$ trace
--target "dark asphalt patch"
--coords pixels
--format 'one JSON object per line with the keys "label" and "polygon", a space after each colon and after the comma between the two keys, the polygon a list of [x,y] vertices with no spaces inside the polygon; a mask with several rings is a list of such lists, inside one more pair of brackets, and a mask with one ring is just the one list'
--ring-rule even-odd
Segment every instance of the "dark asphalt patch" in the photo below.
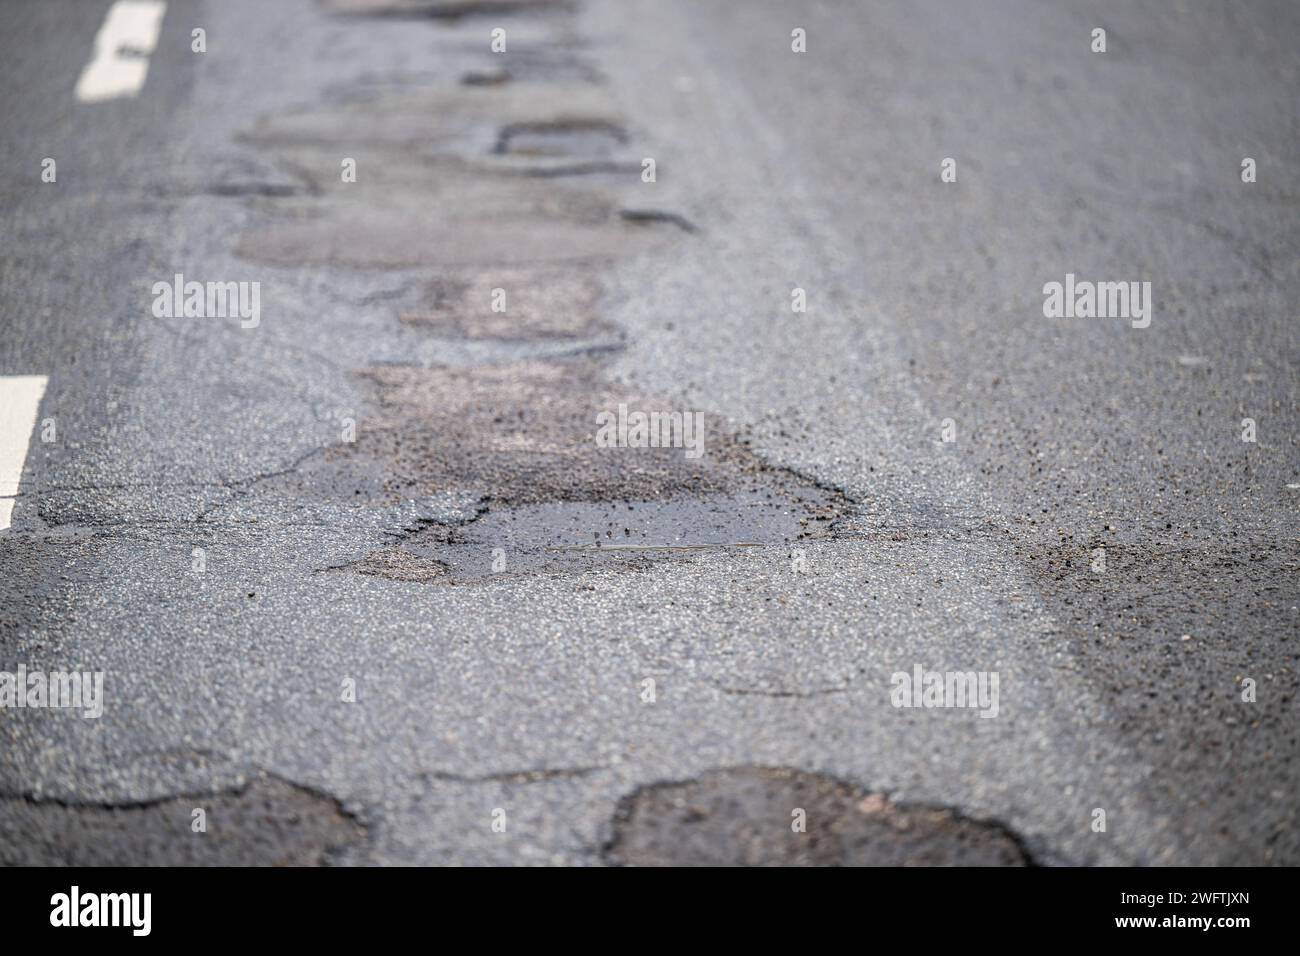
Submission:
{"label": "dark asphalt patch", "polygon": [[628,137],[605,92],[592,84],[511,83],[414,90],[380,90],[363,102],[345,102],[269,116],[240,138],[286,170],[341,170],[341,156],[356,159],[355,181],[343,182],[341,172],[321,176],[319,194],[268,196],[256,207],[261,214],[235,246],[241,257],[280,264],[331,264],[370,269],[421,267],[442,270],[471,266],[486,268],[606,261],[661,245],[666,239],[620,215],[619,191],[638,182],[635,157],[614,155]]}
{"label": "dark asphalt patch", "polygon": [[354,504],[383,506],[449,493],[475,496],[498,508],[549,502],[632,501],[726,492],[748,481],[758,488],[771,488],[765,465],[729,434],[718,416],[705,415],[703,456],[689,460],[683,448],[597,447],[597,412],[616,410],[621,402],[641,411],[688,411],[662,399],[644,396],[604,380],[594,359],[576,358],[457,368],[376,365],[359,373],[377,388],[376,410],[359,420],[355,442],[334,444],[291,469],[258,481],[258,490]]}
{"label": "dark asphalt patch", "polygon": [[[105,866],[122,864],[156,866],[311,866],[331,863],[343,854],[360,848],[368,838],[364,827],[344,811],[335,800],[280,780],[272,779],[254,782],[239,790],[203,796],[170,798],[136,805],[74,805],[17,798],[0,799],[0,866]],[[205,810],[207,832],[195,833],[191,828],[196,807]]]}
{"label": "dark asphalt patch", "polygon": [[[1275,533],[1247,534],[1186,521],[1172,528],[1114,530],[1101,525],[1089,536],[1066,533],[1017,536],[1012,549],[1033,575],[1046,604],[1058,621],[1091,686],[1107,702],[1113,725],[1158,773],[1156,778],[1171,804],[1196,788],[1208,768],[1218,768],[1213,790],[1218,799],[1248,801],[1256,794],[1269,794],[1279,807],[1300,785],[1300,761],[1296,760],[1297,701],[1300,697],[1300,617],[1296,610],[1300,564],[1294,543]],[[1295,827],[1279,821],[1265,859],[1295,859]],[[1213,831],[1227,859],[1238,850],[1243,817],[1224,817]],[[1255,700],[1243,699],[1246,678],[1255,681]],[[1098,547],[1104,550],[1104,564],[1096,564]]]}
{"label": "dark asphalt patch", "polygon": [[[433,184],[418,194],[404,189],[381,194],[358,190],[356,197],[307,200],[297,197],[264,201],[277,203],[277,216],[242,236],[235,249],[240,257],[281,265],[324,264],[366,269],[501,267],[606,261],[651,248],[664,240],[652,231],[637,229],[620,219],[615,204],[588,191],[553,186],[557,179],[520,176],[505,178],[448,171],[428,173]],[[590,176],[562,181],[592,183]]]}
{"label": "dark asphalt patch", "polygon": [[[999,824],[968,819],[948,809],[893,803],[887,798],[825,775],[790,769],[742,767],[708,772],[693,780],[653,785],[638,790],[621,800],[613,819],[613,835],[604,852],[607,862],[617,865],[662,866],[1028,866],[1034,863],[1018,838]],[[805,812],[806,833],[793,832],[796,809]]]}
{"label": "dark asphalt patch", "polygon": [[[452,527],[433,525],[414,534],[397,547],[373,553],[349,569],[405,581],[451,580],[459,583],[505,575],[545,573],[579,573],[593,569],[642,570],[662,561],[688,559],[702,551],[786,545],[829,535],[829,522],[838,509],[820,489],[786,489],[780,495],[749,490],[741,493],[650,501],[549,503],[488,510],[476,520]],[[442,570],[420,576],[424,568]]]}
{"label": "dark asphalt patch", "polygon": [[[360,164],[355,186],[364,188],[368,182],[384,176],[389,183],[410,173],[412,186],[433,186],[428,170],[410,167],[412,159],[468,159],[493,153],[503,130],[513,124],[606,124],[618,129],[624,126],[607,91],[592,82],[509,82],[446,86],[405,84],[372,80],[334,91],[329,101],[318,106],[299,108],[262,117],[253,128],[238,135],[239,142],[258,147],[258,162],[280,158],[321,159],[322,165],[311,164],[303,168],[338,169],[338,156],[370,157],[373,162]],[[518,67],[517,58],[512,56],[510,77]]]}
{"label": "dark asphalt patch", "polygon": [[659,398],[640,395],[606,380],[594,359],[577,358],[466,368],[375,367],[365,373],[379,388],[376,412],[360,421],[356,443],[336,446],[264,486],[362,505],[385,505],[448,494],[475,496],[482,504],[472,519],[453,525],[430,520],[402,530],[395,542],[346,564],[321,570],[346,570],[408,582],[472,581],[500,574],[571,573],[600,568],[641,569],[663,560],[686,560],[703,550],[792,545],[798,541],[830,537],[852,504],[836,491],[819,487],[786,470],[772,468],[751,453],[718,416],[706,413],[702,457],[689,459],[684,448],[601,447],[596,444],[596,413],[626,404],[631,410],[691,412]]}
{"label": "dark asphalt patch", "polygon": [[745,476],[758,477],[764,466],[728,434],[717,415],[705,415],[704,456],[689,460],[683,448],[605,448],[595,445],[597,412],[616,410],[620,403],[644,411],[688,411],[661,399],[640,395],[603,380],[595,361],[583,360],[533,361],[462,369],[442,368],[374,367],[363,373],[379,387],[378,411],[360,424],[355,446],[339,446],[327,459],[353,455],[382,462],[384,474],[393,488],[412,488],[423,496],[445,491],[476,491],[492,498],[494,507],[560,501],[630,501],[725,491]]}

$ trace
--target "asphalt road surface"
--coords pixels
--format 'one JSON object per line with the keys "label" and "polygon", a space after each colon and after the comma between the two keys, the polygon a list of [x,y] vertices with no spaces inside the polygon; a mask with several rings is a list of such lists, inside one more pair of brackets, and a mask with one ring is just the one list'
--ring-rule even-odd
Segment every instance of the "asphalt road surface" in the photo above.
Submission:
{"label": "asphalt road surface", "polygon": [[[1300,295],[1300,6],[1292,2],[851,2],[313,0],[131,3],[12,0],[0,7],[0,517],[0,863],[610,864],[699,863],[1294,864],[1300,861],[1298,318]],[[1128,312],[1047,316],[1050,283],[1125,283]],[[33,689],[55,672],[84,674],[81,708]],[[634,417],[676,413],[648,443]]]}

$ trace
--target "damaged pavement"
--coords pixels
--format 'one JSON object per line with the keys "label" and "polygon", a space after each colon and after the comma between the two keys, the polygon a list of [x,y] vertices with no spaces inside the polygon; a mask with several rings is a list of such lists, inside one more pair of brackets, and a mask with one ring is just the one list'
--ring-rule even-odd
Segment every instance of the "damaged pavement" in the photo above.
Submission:
{"label": "damaged pavement", "polygon": [[[1160,675],[1189,668],[1183,643],[1127,648],[1150,581],[1080,579],[1101,544],[1117,571],[1144,569],[1187,593],[1203,586],[1167,553],[1152,558],[1154,522],[1044,483],[1025,383],[990,384],[1003,346],[917,325],[913,301],[949,316],[950,266],[913,258],[902,232],[879,231],[915,203],[918,241],[939,243],[985,196],[948,214],[924,187],[889,181],[883,209],[841,211],[853,163],[798,133],[780,91],[809,81],[784,64],[760,78],[795,14],[765,5],[724,54],[727,24],[687,3],[389,0],[236,1],[202,9],[215,55],[200,63],[163,51],[150,69],[186,77],[121,134],[92,132],[115,162],[81,172],[55,197],[6,194],[14,233],[38,264],[83,229],[115,253],[85,275],[4,287],[13,311],[102,316],[91,329],[65,332],[53,318],[38,348],[78,355],[75,371],[53,369],[43,413],[58,418],[62,440],[33,447],[11,529],[0,540],[0,662],[105,672],[104,717],[6,711],[0,731],[0,863],[180,864],[993,865],[1295,862],[1295,809],[1273,796],[1295,786],[1294,691],[1294,521],[1271,498],[1229,529],[1181,515],[1182,547],[1218,548],[1239,532],[1249,553],[1215,552],[1255,593],[1221,586],[1208,633],[1173,617],[1164,627],[1196,631],[1204,684],[1227,715],[1243,667],[1270,689],[1267,708],[1205,728],[1190,704],[1161,698]],[[261,282],[261,324],[152,317],[148,280],[179,273]],[[889,675],[916,667],[1001,673],[1000,715],[891,707]],[[705,449],[597,447],[597,413],[620,408],[703,413]],[[827,137],[855,112],[906,141],[906,120],[859,90],[880,80],[867,65],[823,124]],[[954,413],[983,451],[939,446],[936,422]],[[928,56],[902,5],[880,14],[893,34]],[[1284,486],[1284,451],[1256,465],[1252,485]],[[971,275],[989,254],[958,239],[950,255]],[[1131,470],[1132,432],[1122,430],[1108,468]],[[830,36],[835,16],[810,6],[797,14]],[[809,289],[809,314],[790,313],[794,285]],[[1255,623],[1243,643],[1226,623],[1246,612]],[[1004,429],[1024,414],[1030,449]],[[996,452],[1030,476],[997,474]],[[1107,808],[1109,832],[1090,828],[1094,808]],[[506,53],[489,48],[493,28],[507,31]],[[877,286],[906,275],[896,300]]]}

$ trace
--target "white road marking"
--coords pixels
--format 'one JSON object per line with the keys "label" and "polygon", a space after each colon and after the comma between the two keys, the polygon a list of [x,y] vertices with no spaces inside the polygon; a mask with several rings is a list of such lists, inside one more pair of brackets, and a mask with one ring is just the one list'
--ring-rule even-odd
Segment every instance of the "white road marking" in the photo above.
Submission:
{"label": "white road marking", "polygon": [[110,8],[94,42],[94,55],[80,75],[75,91],[76,99],[85,102],[97,102],[124,96],[135,96],[143,86],[148,72],[149,56],[156,46],[166,5],[162,0],[117,0]]}
{"label": "white road marking", "polygon": [[9,527],[28,447],[36,422],[40,402],[49,379],[45,376],[0,376],[0,531]]}

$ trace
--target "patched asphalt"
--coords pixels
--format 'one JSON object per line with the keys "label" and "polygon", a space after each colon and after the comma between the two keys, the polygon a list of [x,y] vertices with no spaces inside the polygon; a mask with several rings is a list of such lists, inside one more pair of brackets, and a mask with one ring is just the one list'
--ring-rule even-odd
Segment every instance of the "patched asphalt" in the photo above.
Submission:
{"label": "patched asphalt", "polygon": [[0,817],[0,862],[7,866],[120,866],[125,862],[139,866],[316,866],[344,862],[348,853],[365,844],[365,828],[328,798],[274,779],[257,781],[235,791],[179,797],[130,805],[83,805],[9,798]]}
{"label": "patched asphalt", "polygon": [[694,780],[661,784],[635,792],[620,803],[607,856],[616,865],[639,866],[1026,866],[1033,862],[1014,836],[995,823],[967,820],[946,809],[907,806],[825,776],[777,768],[739,768],[710,772]]}

